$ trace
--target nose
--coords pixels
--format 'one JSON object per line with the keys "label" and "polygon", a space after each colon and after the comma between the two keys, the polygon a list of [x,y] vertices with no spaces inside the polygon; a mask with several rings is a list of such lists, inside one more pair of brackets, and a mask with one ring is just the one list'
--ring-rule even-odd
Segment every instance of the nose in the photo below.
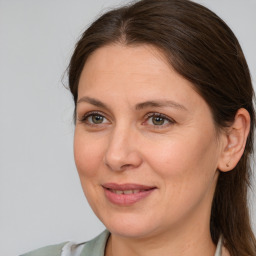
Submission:
{"label": "nose", "polygon": [[141,155],[139,151],[137,140],[137,136],[135,136],[136,131],[132,131],[132,129],[127,129],[120,127],[121,128],[116,127],[112,132],[109,139],[107,148],[105,153],[104,160],[105,165],[112,171],[124,171],[128,169],[133,169],[137,168],[141,165],[142,161]]}

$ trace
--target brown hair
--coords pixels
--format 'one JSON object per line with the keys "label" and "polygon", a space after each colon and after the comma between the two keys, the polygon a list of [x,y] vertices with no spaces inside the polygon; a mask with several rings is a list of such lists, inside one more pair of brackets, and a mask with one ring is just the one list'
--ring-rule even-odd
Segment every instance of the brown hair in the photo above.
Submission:
{"label": "brown hair", "polygon": [[227,127],[234,119],[236,113],[239,108],[244,108],[249,112],[251,119],[251,127],[244,153],[234,170],[226,173],[220,171],[212,206],[210,228],[212,240],[216,244],[220,235],[224,236],[224,244],[232,256],[253,256],[256,252],[256,241],[251,227],[247,202],[247,194],[250,178],[250,157],[253,152],[253,138],[255,122],[255,113],[253,105],[254,94],[248,67],[239,43],[232,31],[218,16],[206,8],[191,1],[185,0],[142,0],[130,5],[110,11],[99,18],[85,31],[77,44],[69,65],[69,86],[76,105],[80,74],[89,55],[99,48],[107,44],[118,43],[127,45],[142,44],[150,44],[163,51],[174,69],[185,78],[193,83],[196,90],[205,100],[211,109],[217,128]]}

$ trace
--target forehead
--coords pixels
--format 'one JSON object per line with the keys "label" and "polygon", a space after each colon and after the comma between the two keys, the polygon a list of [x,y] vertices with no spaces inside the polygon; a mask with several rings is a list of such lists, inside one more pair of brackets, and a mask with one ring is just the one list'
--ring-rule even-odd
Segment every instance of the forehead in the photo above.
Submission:
{"label": "forehead", "polygon": [[187,109],[194,105],[200,104],[204,100],[195,90],[193,84],[177,73],[169,63],[167,59],[162,52],[155,47],[150,45],[146,45],[126,46],[118,44],[114,44],[99,48],[87,59],[80,78],[78,90],[78,98],[86,96],[93,97],[97,96],[110,101],[122,97],[128,99],[134,103],[145,100],[152,100],[155,98],[166,100],[172,100],[176,99],[187,105]]}
{"label": "forehead", "polygon": [[162,68],[165,68],[169,70],[173,69],[171,65],[168,63],[167,59],[162,51],[152,45],[144,44],[131,45],[117,44],[112,44],[101,47],[91,54],[87,60],[85,66],[96,64],[98,69],[103,68],[105,69],[107,64],[109,69],[114,68],[130,68],[125,72],[131,72],[135,71],[139,68],[143,69],[146,65],[149,66],[155,67],[161,64]]}
{"label": "forehead", "polygon": [[88,89],[93,85],[100,83],[102,88],[108,84],[115,83],[119,78],[119,87],[126,87],[133,82],[139,85],[148,82],[149,87],[154,83],[157,87],[164,80],[168,79],[170,85],[181,82],[191,87],[193,86],[190,82],[186,80],[173,69],[162,52],[153,46],[149,45],[124,46],[124,45],[115,44],[102,47],[93,52],[87,60],[84,66],[79,83],[79,87],[86,87]]}

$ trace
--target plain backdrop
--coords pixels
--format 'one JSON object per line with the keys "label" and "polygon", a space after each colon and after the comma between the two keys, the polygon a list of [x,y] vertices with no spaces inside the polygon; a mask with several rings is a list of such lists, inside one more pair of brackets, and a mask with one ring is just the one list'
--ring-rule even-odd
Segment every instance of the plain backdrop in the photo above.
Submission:
{"label": "plain backdrop", "polygon": [[[64,73],[63,83],[68,82],[64,74],[75,43],[84,29],[102,12],[128,1],[102,0],[47,0],[43,1],[27,0],[0,0],[0,256],[7,256],[18,255],[35,248],[65,241],[85,241],[92,238],[102,231],[104,227],[93,214],[84,197],[77,174],[73,158],[73,138],[74,126],[72,122],[73,104],[71,96],[62,83],[62,77]],[[195,1],[204,4],[225,20],[237,36],[242,46],[250,68],[255,88],[256,70],[256,0],[199,0]],[[252,204],[252,219],[255,231],[256,213],[256,208]],[[252,198],[252,203],[256,201],[255,189]]]}

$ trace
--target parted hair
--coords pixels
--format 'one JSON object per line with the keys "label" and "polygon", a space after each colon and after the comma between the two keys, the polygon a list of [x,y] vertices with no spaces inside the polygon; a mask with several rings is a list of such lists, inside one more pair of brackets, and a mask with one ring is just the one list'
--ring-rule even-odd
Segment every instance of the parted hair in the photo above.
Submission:
{"label": "parted hair", "polygon": [[79,79],[86,60],[95,50],[106,45],[117,43],[127,45],[149,44],[155,46],[164,53],[171,66],[186,79],[193,83],[195,90],[204,98],[211,110],[216,128],[222,129],[229,126],[233,122],[238,109],[244,108],[249,112],[251,120],[251,127],[243,155],[235,168],[228,172],[220,172],[212,204],[211,218],[209,224],[213,242],[216,244],[221,234],[224,239],[224,244],[232,256],[256,256],[256,243],[250,222],[248,202],[248,192],[252,172],[251,167],[253,148],[255,122],[254,93],[249,70],[243,52],[237,39],[231,30],[221,18],[205,7],[201,5],[188,0],[141,0],[110,11],[104,14],[91,24],[82,35],[76,46],[68,68],[69,82],[69,87],[74,99],[76,112],[76,107]]}

